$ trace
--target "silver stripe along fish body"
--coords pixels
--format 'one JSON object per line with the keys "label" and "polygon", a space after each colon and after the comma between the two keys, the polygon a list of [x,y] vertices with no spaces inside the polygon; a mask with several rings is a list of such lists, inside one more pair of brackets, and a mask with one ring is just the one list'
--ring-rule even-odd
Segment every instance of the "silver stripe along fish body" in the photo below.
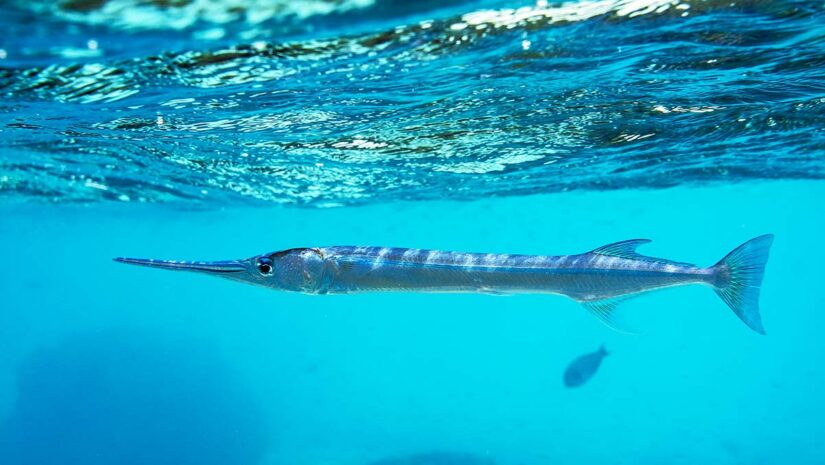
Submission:
{"label": "silver stripe along fish body", "polygon": [[318,249],[328,261],[329,267],[325,282],[318,289],[318,293],[344,293],[374,291],[471,292],[501,294],[524,293],[541,293],[562,294],[579,301],[596,301],[659,288],[695,282],[710,282],[714,277],[713,270],[685,264],[627,258],[594,252],[568,256],[547,256],[480,254],[411,249],[387,248],[330,247]]}
{"label": "silver stripe along fish body", "polygon": [[692,284],[702,284],[712,287],[742,321],[757,332],[764,333],[758,306],[759,290],[773,235],[763,235],[742,244],[713,266],[705,267],[641,255],[635,249],[650,240],[644,239],[628,240],[607,245],[582,254],[558,256],[487,254],[399,248],[343,246],[288,249],[247,259],[215,262],[189,262],[120,258],[114,259],[121,262],[168,269],[196,271],[277,289],[314,294],[339,294],[382,291],[482,293],[497,294],[540,293],[565,295],[581,303],[608,325],[615,327],[614,308],[621,299],[656,289]]}

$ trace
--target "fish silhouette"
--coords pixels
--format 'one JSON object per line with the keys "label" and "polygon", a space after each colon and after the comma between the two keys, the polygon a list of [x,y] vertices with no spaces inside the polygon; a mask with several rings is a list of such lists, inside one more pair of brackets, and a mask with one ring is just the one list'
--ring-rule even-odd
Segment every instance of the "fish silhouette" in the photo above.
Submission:
{"label": "fish silhouette", "polygon": [[586,354],[579,357],[570,363],[564,373],[563,381],[566,387],[577,387],[586,383],[597,371],[602,361],[608,354],[603,344],[596,352]]}

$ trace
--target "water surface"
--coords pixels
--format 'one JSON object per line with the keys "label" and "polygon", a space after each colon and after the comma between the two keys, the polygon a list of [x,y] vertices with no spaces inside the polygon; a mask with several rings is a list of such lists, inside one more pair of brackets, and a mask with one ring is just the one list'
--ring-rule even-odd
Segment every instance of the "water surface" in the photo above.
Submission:
{"label": "water surface", "polygon": [[101,9],[59,8],[51,2],[25,2],[5,18],[12,33],[0,38],[0,91],[7,95],[0,103],[0,192],[6,199],[54,202],[153,202],[275,204],[315,206],[351,205],[380,201],[451,198],[466,199],[539,192],[728,183],[767,178],[822,178],[825,33],[822,3],[789,1],[589,0],[561,4],[478,1],[422,4],[420,8],[366,0],[338,2],[194,2],[181,7],[151,7],[133,0],[109,1]]}

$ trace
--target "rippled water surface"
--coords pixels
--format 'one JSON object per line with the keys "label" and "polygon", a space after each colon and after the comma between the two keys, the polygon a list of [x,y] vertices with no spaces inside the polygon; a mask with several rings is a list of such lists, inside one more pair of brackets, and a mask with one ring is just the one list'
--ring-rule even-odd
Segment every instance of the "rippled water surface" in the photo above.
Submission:
{"label": "rippled water surface", "polygon": [[0,55],[0,194],[10,201],[83,202],[195,202],[206,205],[239,202],[331,206],[400,199],[469,198],[539,192],[729,182],[765,178],[822,178],[825,174],[825,15],[821,1],[584,0],[566,3],[495,1],[396,3],[383,0],[246,1],[22,0],[4,3]]}

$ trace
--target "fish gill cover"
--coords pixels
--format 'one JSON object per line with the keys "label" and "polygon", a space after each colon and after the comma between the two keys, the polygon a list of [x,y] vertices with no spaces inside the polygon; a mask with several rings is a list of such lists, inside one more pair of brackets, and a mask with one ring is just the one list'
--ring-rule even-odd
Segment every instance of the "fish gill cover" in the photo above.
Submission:
{"label": "fish gill cover", "polygon": [[288,2],[251,0],[195,1],[79,0],[20,2],[4,6],[0,48],[0,195],[10,201],[83,202],[198,202],[209,205],[236,202],[332,206],[401,199],[467,198],[580,189],[637,188],[767,178],[822,178],[825,122],[825,16],[822,2],[743,0],[583,0],[558,4],[496,1],[426,2],[417,7],[376,0]]}

